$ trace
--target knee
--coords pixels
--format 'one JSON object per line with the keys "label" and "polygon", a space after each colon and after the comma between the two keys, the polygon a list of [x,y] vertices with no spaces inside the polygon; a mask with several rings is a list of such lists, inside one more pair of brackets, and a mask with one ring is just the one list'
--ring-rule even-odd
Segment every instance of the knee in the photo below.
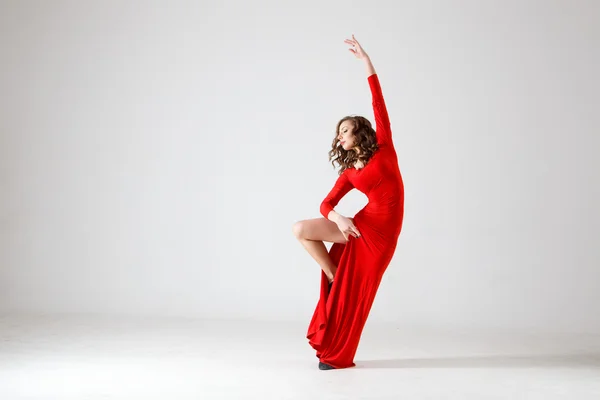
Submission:
{"label": "knee", "polygon": [[294,235],[297,239],[301,239],[303,238],[304,228],[304,222],[302,221],[298,221],[293,224],[292,230]]}

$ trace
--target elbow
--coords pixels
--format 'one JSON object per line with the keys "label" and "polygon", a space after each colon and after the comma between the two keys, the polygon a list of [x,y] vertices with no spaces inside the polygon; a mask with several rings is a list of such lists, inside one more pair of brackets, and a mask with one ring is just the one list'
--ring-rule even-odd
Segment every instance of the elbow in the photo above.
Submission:
{"label": "elbow", "polygon": [[320,212],[323,217],[327,219],[330,212],[333,208],[331,204],[329,202],[325,201],[323,201],[320,206]]}

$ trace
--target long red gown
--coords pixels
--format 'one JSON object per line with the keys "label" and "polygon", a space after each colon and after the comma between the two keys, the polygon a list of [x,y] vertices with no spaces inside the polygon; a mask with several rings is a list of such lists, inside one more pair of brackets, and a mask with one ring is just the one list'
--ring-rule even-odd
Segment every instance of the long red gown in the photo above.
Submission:
{"label": "long red gown", "polygon": [[336,368],[355,367],[354,358],[361,335],[382,277],[394,254],[402,227],[404,207],[404,187],[392,138],[389,118],[377,74],[373,74],[368,77],[375,119],[376,135],[379,148],[362,169],[348,168],[338,178],[334,186],[321,204],[320,211],[324,218],[352,188],[356,188],[367,196],[368,204],[353,217],[355,225],[361,234],[359,238],[350,237],[348,243],[334,243],[329,251],[331,259],[337,266],[336,277],[329,294],[327,276],[322,271],[320,297],[308,328],[307,337],[320,361]]}

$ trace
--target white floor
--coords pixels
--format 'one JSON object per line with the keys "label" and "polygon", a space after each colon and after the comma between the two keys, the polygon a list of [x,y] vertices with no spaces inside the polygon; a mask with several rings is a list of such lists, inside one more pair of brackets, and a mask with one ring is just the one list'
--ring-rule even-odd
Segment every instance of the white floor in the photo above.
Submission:
{"label": "white floor", "polygon": [[600,399],[600,335],[566,335],[469,334],[454,332],[434,332],[367,323],[356,358],[357,367],[344,370],[323,371],[317,370],[317,359],[304,338],[306,324],[209,321],[205,320],[76,316],[0,316],[0,400],[23,399],[280,399],[478,399],[566,399],[573,400]]}

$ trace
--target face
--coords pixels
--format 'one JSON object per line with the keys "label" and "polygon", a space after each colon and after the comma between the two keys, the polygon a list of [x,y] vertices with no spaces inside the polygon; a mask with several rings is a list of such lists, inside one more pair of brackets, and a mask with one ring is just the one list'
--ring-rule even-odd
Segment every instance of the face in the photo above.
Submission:
{"label": "face", "polygon": [[356,139],[353,133],[354,127],[352,120],[346,120],[340,124],[337,139],[339,140],[340,144],[344,150],[349,150],[356,146],[355,145]]}

